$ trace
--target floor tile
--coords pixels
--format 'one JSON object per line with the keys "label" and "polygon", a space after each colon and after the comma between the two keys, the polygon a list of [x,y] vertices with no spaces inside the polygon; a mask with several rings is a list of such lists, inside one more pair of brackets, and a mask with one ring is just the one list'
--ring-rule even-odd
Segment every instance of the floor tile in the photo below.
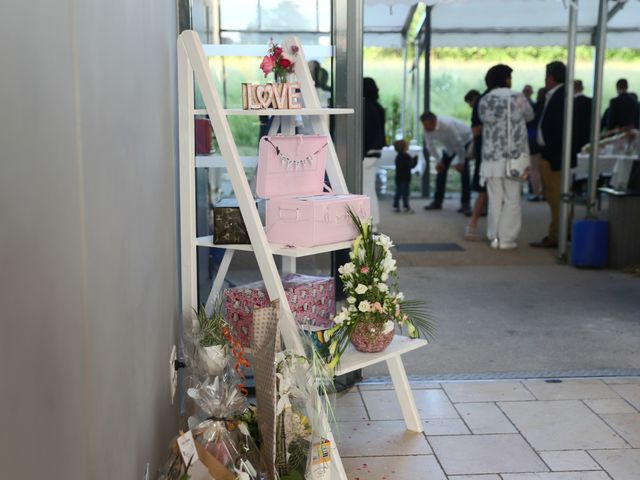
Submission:
{"label": "floor tile", "polygon": [[535,399],[531,393],[524,388],[520,382],[510,381],[499,382],[472,382],[450,383],[444,383],[443,387],[449,396],[452,402],[456,403],[461,402],[481,402],[504,401],[533,400]]}
{"label": "floor tile", "polygon": [[502,480],[610,480],[610,477],[604,471],[592,471],[588,472],[561,472],[539,473],[517,474],[506,474],[502,475]]}
{"label": "floor tile", "polygon": [[458,403],[455,406],[464,422],[465,422],[474,434],[507,433],[517,433],[517,431],[511,423],[501,411],[497,407],[494,403]]}
{"label": "floor tile", "polygon": [[448,479],[451,480],[500,480],[500,476],[492,474],[487,474],[489,475],[459,475],[449,476]]}
{"label": "floor tile", "polygon": [[517,472],[535,472],[548,471],[548,469],[522,437],[516,434],[507,434],[505,435],[471,435],[449,436],[428,436],[429,442],[448,475],[479,474]]}
{"label": "floor tile", "polygon": [[336,400],[336,404],[334,408],[334,416],[337,421],[355,421],[362,420],[366,421],[369,420],[365,407],[359,392],[353,393],[338,394]]}
{"label": "floor tile", "polygon": [[[413,393],[418,410],[422,419],[449,418],[459,418],[457,413],[443,391],[427,389],[428,390],[414,390]],[[362,395],[364,399],[366,407],[372,420],[398,420],[403,419],[402,413],[394,390],[384,390],[380,391],[363,391]]]}
{"label": "floor tile", "polygon": [[611,385],[611,388],[616,391],[619,395],[637,409],[640,410],[640,384],[620,384],[616,385]]}
{"label": "floor tile", "polygon": [[584,403],[597,414],[631,413],[637,413],[636,409],[623,399],[602,399],[598,400],[584,400]]}
{"label": "floor tile", "polygon": [[543,380],[530,380],[522,382],[535,396],[538,400],[557,400],[590,399],[604,399],[619,398],[619,395],[602,381],[598,379],[571,379],[564,380],[560,383],[548,383]]}
{"label": "floor tile", "polygon": [[347,475],[350,480],[401,480],[414,479],[447,480],[437,461],[433,455],[420,455],[418,456],[395,456],[371,458],[343,458],[343,462]]}
{"label": "floor tile", "polygon": [[607,378],[604,378],[603,381],[608,384],[640,384],[640,377],[611,377]]}
{"label": "floor tile", "polygon": [[635,450],[628,449],[626,450],[593,450],[589,452],[594,459],[601,465],[603,469],[607,471],[614,480],[638,480],[640,469],[640,450]]}
{"label": "floor tile", "polygon": [[583,450],[575,450],[571,451],[553,451],[539,452],[539,454],[552,471],[558,472],[563,471],[601,470],[600,466]]}
{"label": "floor tile", "polygon": [[[611,414],[601,415],[602,420],[603,419],[621,436],[634,448],[640,448],[640,413],[632,413],[630,414]],[[640,471],[639,473],[639,479],[640,477]]]}
{"label": "floor tile", "polygon": [[574,450],[612,448],[625,448],[627,443],[581,402],[572,400],[564,401],[499,402],[499,406],[523,435],[536,450]]}
{"label": "floor tile", "polygon": [[361,390],[359,391],[372,390],[393,390],[393,384],[389,383],[362,383],[357,386]]}
{"label": "floor tile", "polygon": [[[357,386],[363,391],[366,390],[393,390],[394,388],[393,383],[362,383]],[[442,389],[441,384],[436,382],[411,382],[410,385],[412,389]]]}
{"label": "floor tile", "polygon": [[424,430],[425,434],[430,435],[450,435],[471,434],[470,431],[462,420],[458,419],[432,419],[428,420],[423,420]]}
{"label": "floor tile", "polygon": [[341,456],[354,457],[396,455],[419,455],[432,453],[427,441],[422,433],[407,431],[403,421],[381,421],[379,422],[340,422],[336,430],[333,430]]}

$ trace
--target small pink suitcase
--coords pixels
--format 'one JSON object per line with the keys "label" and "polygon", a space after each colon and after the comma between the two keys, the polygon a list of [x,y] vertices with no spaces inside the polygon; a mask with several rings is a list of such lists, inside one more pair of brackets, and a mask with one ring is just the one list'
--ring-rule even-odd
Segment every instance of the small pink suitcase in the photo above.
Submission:
{"label": "small pink suitcase", "polygon": [[256,189],[258,195],[266,200],[266,234],[270,242],[298,247],[309,247],[352,240],[356,237],[357,233],[348,214],[348,206],[363,220],[370,217],[370,206],[369,197],[362,195],[323,193],[327,145],[329,140],[326,136],[314,135],[286,136],[278,135],[261,138],[259,146],[259,156]]}

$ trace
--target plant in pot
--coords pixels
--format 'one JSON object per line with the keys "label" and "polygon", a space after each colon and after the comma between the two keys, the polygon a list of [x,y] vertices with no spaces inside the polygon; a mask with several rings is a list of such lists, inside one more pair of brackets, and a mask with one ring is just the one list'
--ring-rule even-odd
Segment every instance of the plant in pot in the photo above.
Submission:
{"label": "plant in pot", "polygon": [[396,327],[406,331],[411,338],[429,338],[433,332],[433,325],[423,300],[406,300],[399,289],[396,263],[390,250],[394,244],[388,236],[373,232],[369,221],[362,221],[353,211],[349,210],[349,214],[358,232],[350,253],[350,261],[339,268],[339,273],[347,299],[347,304],[334,318],[334,326],[327,331],[328,351],[330,359],[329,366],[334,368],[351,342],[357,350],[364,352],[382,352],[392,341]]}
{"label": "plant in pot", "polygon": [[215,300],[211,314],[207,314],[205,306],[200,305],[196,312],[197,326],[197,330],[195,337],[201,362],[207,373],[213,376],[221,375],[224,368],[228,360],[228,353],[227,349],[228,343],[226,332],[230,331],[230,328],[226,321],[223,309],[223,304],[221,300]]}

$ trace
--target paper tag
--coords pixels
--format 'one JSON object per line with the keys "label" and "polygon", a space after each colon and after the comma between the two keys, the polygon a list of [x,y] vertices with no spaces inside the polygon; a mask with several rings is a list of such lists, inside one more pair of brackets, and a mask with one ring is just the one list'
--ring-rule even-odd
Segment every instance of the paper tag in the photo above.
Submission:
{"label": "paper tag", "polygon": [[328,439],[318,443],[313,443],[312,458],[312,465],[322,465],[331,462],[331,457],[330,453],[331,449],[331,443]]}
{"label": "paper tag", "polygon": [[184,463],[185,465],[189,465],[194,463],[199,460],[193,435],[191,431],[188,431],[177,439],[178,446]]}

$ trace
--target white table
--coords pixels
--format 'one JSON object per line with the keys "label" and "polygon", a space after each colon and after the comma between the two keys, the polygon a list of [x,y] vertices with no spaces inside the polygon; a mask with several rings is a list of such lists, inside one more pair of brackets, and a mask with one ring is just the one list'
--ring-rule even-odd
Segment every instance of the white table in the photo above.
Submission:
{"label": "white table", "polygon": [[[623,160],[637,158],[633,156],[618,154],[599,153],[597,159],[597,171],[598,175],[605,173],[613,173],[617,160]],[[578,177],[588,176],[589,172],[589,165],[590,153],[579,153],[577,156],[577,165],[574,171],[575,175]]]}

